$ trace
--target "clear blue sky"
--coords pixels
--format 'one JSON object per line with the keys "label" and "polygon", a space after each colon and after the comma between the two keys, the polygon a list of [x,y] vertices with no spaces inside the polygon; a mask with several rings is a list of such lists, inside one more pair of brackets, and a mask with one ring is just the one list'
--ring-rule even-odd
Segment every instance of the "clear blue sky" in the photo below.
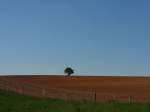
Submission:
{"label": "clear blue sky", "polygon": [[92,75],[90,74],[99,75],[150,75],[150,4],[150,0],[0,0],[0,74],[63,74],[63,71],[66,66],[74,67],[76,74]]}

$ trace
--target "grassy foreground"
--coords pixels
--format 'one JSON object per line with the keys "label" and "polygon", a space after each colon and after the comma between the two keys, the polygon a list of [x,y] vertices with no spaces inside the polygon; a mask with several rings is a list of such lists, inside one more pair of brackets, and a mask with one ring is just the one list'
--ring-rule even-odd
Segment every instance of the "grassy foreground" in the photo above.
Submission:
{"label": "grassy foreground", "polygon": [[18,94],[13,92],[4,91],[0,90],[0,112],[150,112],[150,103],[142,104],[134,103],[128,104],[130,103],[121,103],[117,102],[109,103],[103,103],[85,102],[67,101],[52,99],[43,98],[39,98],[23,95]]}

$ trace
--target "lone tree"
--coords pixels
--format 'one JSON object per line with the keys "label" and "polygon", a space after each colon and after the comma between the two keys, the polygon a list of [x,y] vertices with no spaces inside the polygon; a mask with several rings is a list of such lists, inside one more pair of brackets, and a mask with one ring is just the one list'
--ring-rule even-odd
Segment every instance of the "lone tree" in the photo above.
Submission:
{"label": "lone tree", "polygon": [[67,76],[71,76],[72,73],[73,75],[74,71],[71,67],[67,67],[64,71],[65,74],[66,72]]}

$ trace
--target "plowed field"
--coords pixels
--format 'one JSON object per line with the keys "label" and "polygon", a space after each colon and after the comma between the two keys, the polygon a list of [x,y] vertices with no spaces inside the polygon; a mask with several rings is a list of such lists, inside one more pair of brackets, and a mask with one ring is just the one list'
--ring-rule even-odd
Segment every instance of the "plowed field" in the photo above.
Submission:
{"label": "plowed field", "polygon": [[112,99],[112,98],[120,100],[127,100],[131,99],[135,101],[149,101],[150,103],[150,77],[138,77],[112,76],[105,76],[107,77],[99,76],[73,76],[69,77],[65,76],[48,76],[44,75],[42,76],[9,76],[9,78],[11,78],[14,80],[23,82],[38,86],[48,88],[62,88],[67,90],[74,91],[95,92],[96,94],[96,100],[99,100]]}

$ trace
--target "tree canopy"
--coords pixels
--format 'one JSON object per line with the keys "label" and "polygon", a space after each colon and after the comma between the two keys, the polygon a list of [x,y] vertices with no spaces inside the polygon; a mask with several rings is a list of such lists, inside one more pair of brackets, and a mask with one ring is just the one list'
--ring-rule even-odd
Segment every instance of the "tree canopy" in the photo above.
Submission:
{"label": "tree canopy", "polygon": [[64,72],[65,74],[66,72],[67,76],[72,76],[70,75],[74,73],[74,70],[70,67],[66,67],[68,68],[65,68]]}

